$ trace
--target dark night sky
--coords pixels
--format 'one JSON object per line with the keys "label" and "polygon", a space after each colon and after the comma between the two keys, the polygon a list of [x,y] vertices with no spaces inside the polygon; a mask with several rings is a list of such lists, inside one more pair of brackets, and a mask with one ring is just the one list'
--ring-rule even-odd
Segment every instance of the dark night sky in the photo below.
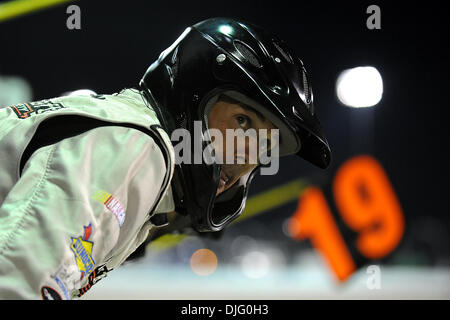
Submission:
{"label": "dark night sky", "polygon": [[[111,93],[136,84],[149,64],[189,25],[209,17],[226,16],[244,19],[272,30],[289,43],[305,63],[313,83],[316,107],[334,154],[332,167],[324,173],[294,158],[283,159],[280,174],[276,177],[257,177],[259,183],[252,186],[253,193],[296,177],[323,175],[331,179],[338,166],[352,155],[359,152],[369,152],[382,162],[397,193],[408,220],[412,217],[433,216],[448,224],[449,211],[447,182],[449,177],[448,136],[448,52],[444,2],[432,1],[421,2],[422,6],[404,1],[243,1],[81,1],[74,2],[81,7],[82,30],[67,30],[65,5],[0,24],[0,75],[20,75],[31,81],[36,99],[52,97],[73,89],[90,88],[100,93]],[[339,104],[335,95],[335,82],[340,70],[360,65],[373,65],[380,71],[384,82],[384,95],[382,101],[372,110],[352,110]],[[355,146],[351,144],[350,129],[352,123],[364,123],[369,112],[375,115],[373,145]],[[375,3],[381,7],[381,30],[367,30],[366,25],[366,7]]]}

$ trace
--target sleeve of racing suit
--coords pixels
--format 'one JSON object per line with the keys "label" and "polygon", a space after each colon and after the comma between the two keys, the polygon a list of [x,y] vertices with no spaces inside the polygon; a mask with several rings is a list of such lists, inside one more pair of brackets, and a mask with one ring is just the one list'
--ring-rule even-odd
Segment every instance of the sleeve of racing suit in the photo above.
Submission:
{"label": "sleeve of racing suit", "polygon": [[105,263],[117,253],[131,251],[137,234],[145,222],[162,186],[166,170],[163,154],[151,137],[135,129],[113,126],[96,128],[82,134],[36,150],[26,164],[21,177],[8,194],[0,208],[0,299],[71,299],[78,290],[86,285],[88,276],[99,266]]}

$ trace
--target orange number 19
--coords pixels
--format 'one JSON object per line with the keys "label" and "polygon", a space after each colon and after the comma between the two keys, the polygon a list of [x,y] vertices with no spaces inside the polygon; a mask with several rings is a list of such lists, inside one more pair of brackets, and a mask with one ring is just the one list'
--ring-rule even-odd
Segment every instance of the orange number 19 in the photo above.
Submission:
{"label": "orange number 19", "polygon": [[[371,259],[378,259],[384,257],[395,249],[402,237],[404,230],[404,220],[401,207],[387,176],[379,163],[371,156],[362,155],[353,158],[344,163],[338,170],[334,179],[333,188],[334,197],[338,210],[346,224],[359,234],[356,245],[361,254]],[[334,220],[322,191],[318,188],[310,187],[301,195],[298,208],[290,220],[289,229],[292,236],[297,239],[309,238],[315,248],[323,254],[333,270],[338,279],[342,281],[352,274],[356,267]]]}

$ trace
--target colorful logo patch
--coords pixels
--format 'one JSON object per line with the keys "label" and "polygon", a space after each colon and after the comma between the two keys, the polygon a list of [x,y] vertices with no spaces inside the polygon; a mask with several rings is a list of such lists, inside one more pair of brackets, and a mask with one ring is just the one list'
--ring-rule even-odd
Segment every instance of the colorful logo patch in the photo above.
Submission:
{"label": "colorful logo patch", "polygon": [[93,285],[108,275],[106,274],[113,269],[108,269],[105,264],[96,268],[93,273],[90,274],[88,278],[88,284],[80,289],[78,291],[78,295],[76,296],[80,297],[86,293]]}
{"label": "colorful logo patch", "polygon": [[29,118],[33,114],[41,114],[45,112],[59,110],[65,107],[60,103],[55,103],[48,100],[43,100],[38,102],[28,103],[24,103],[16,105],[10,106],[10,107],[20,119],[24,119]]}
{"label": "colorful logo patch", "polygon": [[122,227],[123,223],[124,223],[126,214],[124,209],[120,202],[113,196],[109,193],[105,191],[101,190],[99,190],[92,198],[97,201],[104,204],[108,210],[112,212],[116,218],[119,223],[119,226]]}
{"label": "colorful logo patch", "polygon": [[90,223],[88,227],[84,227],[84,235],[76,238],[72,238],[71,249],[75,256],[76,262],[78,267],[81,272],[81,280],[86,275],[90,273],[94,270],[95,262],[92,256],[92,249],[94,244],[90,241],[88,241],[90,237],[92,232],[92,227]]}

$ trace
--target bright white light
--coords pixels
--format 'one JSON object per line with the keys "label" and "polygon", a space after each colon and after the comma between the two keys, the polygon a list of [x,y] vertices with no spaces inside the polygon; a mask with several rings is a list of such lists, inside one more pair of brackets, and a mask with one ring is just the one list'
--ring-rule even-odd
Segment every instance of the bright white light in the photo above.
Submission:
{"label": "bright white light", "polygon": [[219,27],[219,31],[222,33],[226,34],[230,34],[232,32],[232,28],[230,26],[226,25],[223,25]]}
{"label": "bright white light", "polygon": [[336,85],[336,91],[339,101],[347,106],[357,108],[374,106],[381,100],[383,92],[383,83],[381,75],[375,67],[358,67],[352,69],[344,70],[338,77]]}
{"label": "bright white light", "polygon": [[86,89],[79,89],[81,90],[77,90],[70,92],[66,93],[65,95],[71,96],[75,96],[80,95],[87,96],[96,95],[96,92],[92,91],[94,90]]}
{"label": "bright white light", "polygon": [[241,265],[243,273],[250,278],[260,278],[265,276],[269,272],[270,266],[270,262],[268,257],[265,253],[258,251],[251,251],[245,255],[242,259]]}

